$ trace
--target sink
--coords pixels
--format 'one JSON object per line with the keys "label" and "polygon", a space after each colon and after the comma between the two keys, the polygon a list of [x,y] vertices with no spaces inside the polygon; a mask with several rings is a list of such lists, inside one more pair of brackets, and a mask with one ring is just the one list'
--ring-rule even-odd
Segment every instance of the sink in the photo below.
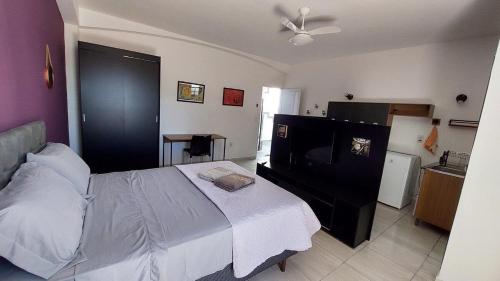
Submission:
{"label": "sink", "polygon": [[445,166],[433,166],[435,167],[431,167],[430,169],[443,172],[452,174],[460,176],[464,176],[466,175],[466,171],[462,168],[458,168]]}

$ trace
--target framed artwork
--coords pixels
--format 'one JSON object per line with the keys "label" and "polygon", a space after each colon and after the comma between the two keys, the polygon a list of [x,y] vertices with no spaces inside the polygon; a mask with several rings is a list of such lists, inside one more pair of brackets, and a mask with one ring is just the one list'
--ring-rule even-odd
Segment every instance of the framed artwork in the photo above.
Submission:
{"label": "framed artwork", "polygon": [[244,90],[235,89],[229,88],[224,88],[223,93],[223,105],[234,106],[243,106],[244,96]]}
{"label": "framed artwork", "polygon": [[359,138],[353,137],[351,148],[351,152],[355,155],[363,156],[365,157],[369,157],[371,144],[371,140],[369,139]]}
{"label": "framed artwork", "polygon": [[287,125],[279,124],[277,126],[277,136],[281,138],[287,138],[288,125],[287,127]]}
{"label": "framed artwork", "polygon": [[177,101],[197,103],[204,103],[205,86],[206,85],[189,82],[182,81],[178,81],[177,97]]}

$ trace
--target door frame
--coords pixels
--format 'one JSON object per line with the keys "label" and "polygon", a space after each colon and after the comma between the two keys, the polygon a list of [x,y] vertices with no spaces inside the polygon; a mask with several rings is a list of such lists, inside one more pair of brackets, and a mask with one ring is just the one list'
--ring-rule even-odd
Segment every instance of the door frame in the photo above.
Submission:
{"label": "door frame", "polygon": [[257,151],[260,151],[262,148],[261,136],[262,132],[263,109],[264,105],[264,100],[261,95],[261,104],[259,114],[259,123],[258,140]]}

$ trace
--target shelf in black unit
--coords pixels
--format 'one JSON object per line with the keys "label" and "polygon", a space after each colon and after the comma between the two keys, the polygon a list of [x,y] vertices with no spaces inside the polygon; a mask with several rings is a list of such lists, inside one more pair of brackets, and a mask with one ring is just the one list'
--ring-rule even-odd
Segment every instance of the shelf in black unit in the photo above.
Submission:
{"label": "shelf in black unit", "polygon": [[335,189],[332,184],[325,181],[317,177],[311,176],[304,172],[297,169],[291,169],[287,166],[282,164],[268,161],[268,162],[262,164],[258,164],[270,170],[271,178],[273,174],[279,174],[280,180],[293,184],[296,189],[300,189],[310,194],[308,195],[315,197],[319,200],[331,205],[333,204]]}
{"label": "shelf in black unit", "polygon": [[267,179],[301,198],[308,203],[315,213],[319,220],[324,230],[351,247],[355,247],[367,239],[369,239],[375,208],[376,200],[366,196],[366,192],[362,193],[362,188],[340,186],[308,176],[303,171],[293,170],[282,164],[268,162],[257,164],[257,174]]}

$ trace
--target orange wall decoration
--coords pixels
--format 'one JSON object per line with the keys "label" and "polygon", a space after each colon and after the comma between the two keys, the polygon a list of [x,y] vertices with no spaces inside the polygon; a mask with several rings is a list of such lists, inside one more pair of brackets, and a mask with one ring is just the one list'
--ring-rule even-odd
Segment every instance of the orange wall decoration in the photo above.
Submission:
{"label": "orange wall decoration", "polygon": [[243,106],[244,96],[244,90],[228,88],[224,88],[223,95],[223,105],[236,106]]}

